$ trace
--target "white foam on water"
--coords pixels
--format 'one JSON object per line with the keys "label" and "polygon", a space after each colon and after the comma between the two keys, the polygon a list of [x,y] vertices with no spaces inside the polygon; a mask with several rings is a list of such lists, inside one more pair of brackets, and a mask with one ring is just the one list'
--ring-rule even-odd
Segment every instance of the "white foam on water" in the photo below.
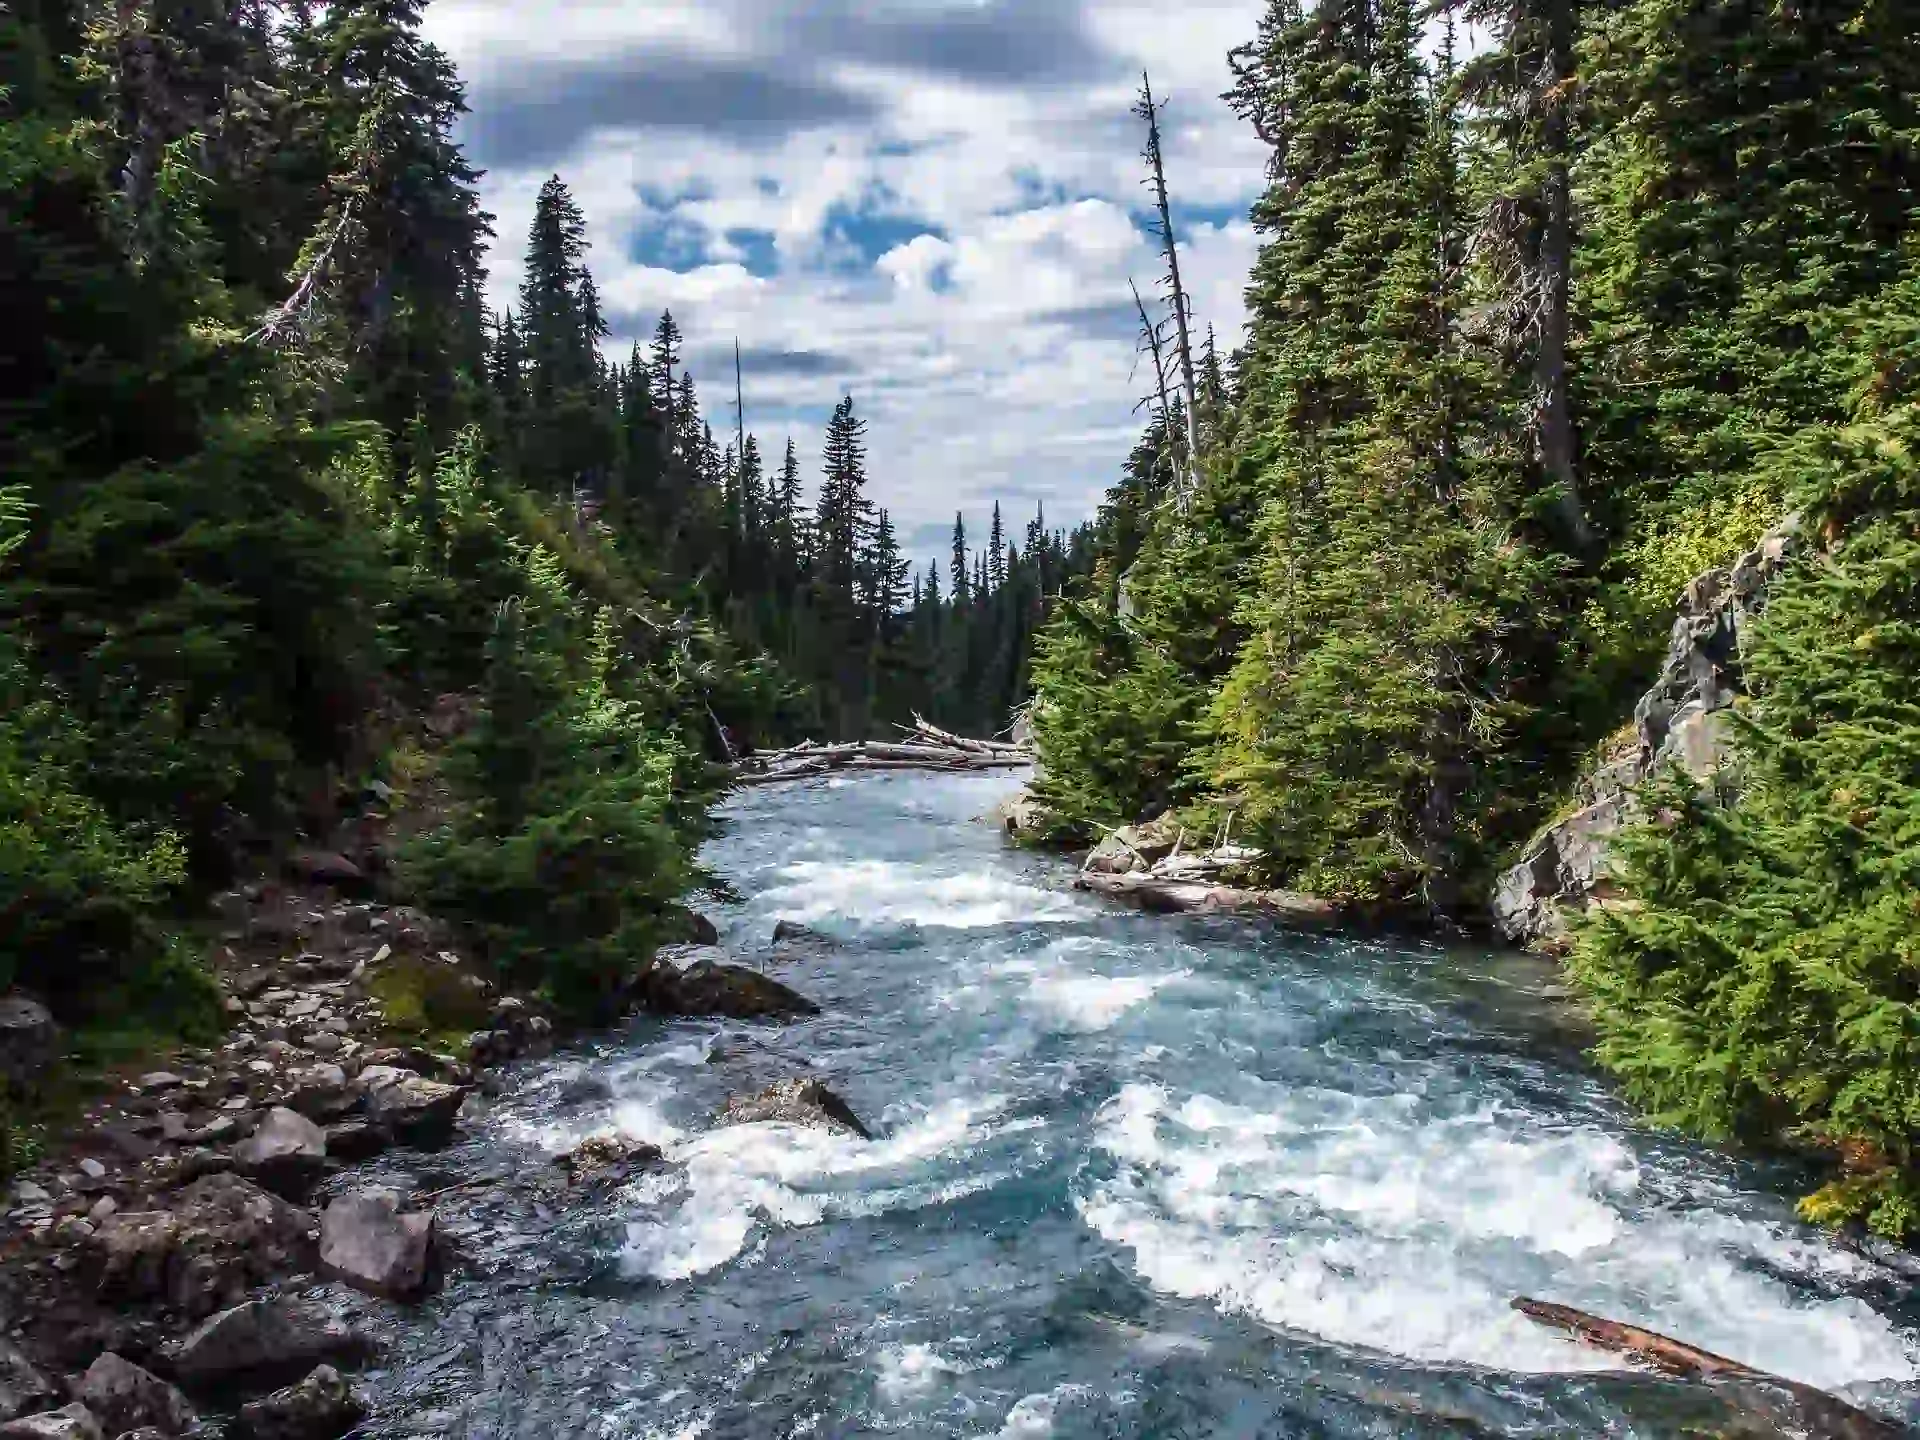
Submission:
{"label": "white foam on water", "polygon": [[1003,1173],[920,1177],[907,1184],[875,1186],[869,1182],[888,1172],[930,1167],[934,1161],[964,1156],[989,1138],[1033,1125],[1031,1118],[997,1123],[992,1118],[1006,1106],[1005,1097],[994,1095],[945,1101],[878,1141],[771,1122],[722,1127],[666,1146],[668,1158],[682,1167],[678,1203],[669,1215],[630,1222],[623,1259],[630,1271],[670,1282],[705,1273],[734,1260],[769,1226],[808,1227],[831,1217],[855,1217],[943,1202],[989,1188],[1009,1176]]}
{"label": "white foam on water", "polygon": [[1085,904],[1068,892],[1045,889],[1020,882],[983,864],[979,869],[944,875],[929,867],[878,860],[802,860],[785,866],[778,872],[780,881],[758,897],[757,905],[772,917],[810,925],[839,918],[874,924],[912,924],[962,929],[976,929],[1020,922],[1055,922],[1076,919],[1088,913]]}
{"label": "white foam on water", "polygon": [[976,1364],[948,1358],[931,1345],[910,1343],[885,1347],[875,1354],[876,1387],[884,1398],[894,1403],[922,1398],[936,1389],[943,1377],[964,1374],[980,1367]]}
{"label": "white foam on water", "polygon": [[1126,1013],[1150,999],[1161,990],[1192,975],[1188,969],[1143,974],[1107,975],[1072,967],[1053,954],[1040,961],[1021,959],[1002,963],[993,969],[999,976],[1024,978],[1027,1003],[1053,1025],[1064,1030],[1089,1033],[1109,1029]]}
{"label": "white foam on water", "polygon": [[1920,1376],[1914,1342],[1857,1299],[1810,1300],[1740,1262],[1744,1254],[1782,1271],[1838,1278],[1863,1274],[1867,1263],[1791,1229],[1712,1210],[1673,1211],[1648,1204],[1635,1156],[1618,1139],[1592,1127],[1547,1128],[1531,1117],[1490,1106],[1459,1114],[1435,1114],[1411,1097],[1276,1091],[1272,1108],[1253,1110],[1198,1093],[1176,1100],[1158,1085],[1126,1086],[1096,1119],[1095,1145],[1117,1162],[1117,1173],[1075,1197],[1088,1226],[1132,1253],[1134,1268],[1155,1288],[1339,1343],[1378,1349],[1413,1359],[1546,1372],[1606,1368],[1618,1362],[1538,1327],[1509,1308],[1514,1295],[1528,1292],[1662,1331],[1778,1374],[1821,1387]]}
{"label": "white foam on water", "polygon": [[997,1440],[1042,1440],[1054,1433],[1054,1423],[1063,1405],[1086,1398],[1092,1393],[1087,1386],[1069,1384],[1056,1387],[1051,1391],[1031,1394],[1021,1398],[1011,1407],[997,1435]]}

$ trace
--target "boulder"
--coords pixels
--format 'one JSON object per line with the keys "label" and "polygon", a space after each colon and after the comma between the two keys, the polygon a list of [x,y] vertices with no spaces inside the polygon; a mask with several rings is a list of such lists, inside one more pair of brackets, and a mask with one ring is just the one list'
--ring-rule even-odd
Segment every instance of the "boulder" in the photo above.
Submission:
{"label": "boulder", "polygon": [[87,1370],[76,1392],[77,1397],[100,1421],[110,1434],[115,1434],[150,1427],[172,1436],[188,1435],[198,1424],[198,1416],[184,1394],[177,1388],[110,1351],[99,1356]]}
{"label": "boulder", "polygon": [[820,1081],[813,1079],[791,1078],[776,1082],[753,1097],[735,1097],[729,1100],[718,1118],[722,1125],[773,1122],[818,1129],[843,1131],[871,1140],[872,1134],[845,1101]]}
{"label": "boulder", "polygon": [[177,1377],[190,1384],[218,1384],[240,1379],[297,1375],[324,1361],[362,1358],[370,1349],[363,1337],[319,1308],[293,1299],[277,1297],[246,1302],[214,1315],[168,1349],[167,1358]]}
{"label": "boulder", "polygon": [[380,1128],[364,1120],[344,1120],[326,1127],[326,1136],[329,1155],[344,1161],[359,1161],[369,1159],[383,1152],[389,1144],[388,1137]]}
{"label": "boulder", "polygon": [[289,856],[288,871],[296,877],[314,884],[340,886],[355,886],[365,881],[365,872],[355,863],[337,852],[314,849],[301,849]]}
{"label": "boulder", "polygon": [[1127,874],[1147,871],[1172,853],[1178,840],[1178,828],[1157,821],[1139,826],[1122,826],[1105,837],[1087,857],[1084,868],[1089,872],[1103,874]]}
{"label": "boulder", "polygon": [[324,1274],[369,1294],[397,1300],[415,1300],[426,1288],[435,1216],[431,1210],[404,1212],[400,1192],[388,1189],[370,1189],[335,1199],[322,1214],[319,1266]]}
{"label": "boulder", "polygon": [[193,1321],[236,1303],[260,1283],[312,1267],[314,1217],[238,1175],[208,1174],[175,1193],[169,1210],[123,1212],[107,1218],[91,1240],[100,1268],[99,1285],[103,1297],[161,1300]]}
{"label": "boulder", "polygon": [[793,959],[825,955],[839,949],[839,943],[833,937],[794,921],[782,920],[776,923],[772,939],[772,947],[779,959]]}
{"label": "boulder", "polygon": [[240,1171],[281,1196],[298,1201],[306,1198],[328,1169],[326,1133],[310,1119],[292,1109],[277,1107],[269,1110],[252,1135],[233,1149]]}
{"label": "boulder", "polygon": [[23,994],[13,992],[0,996],[0,1079],[16,1090],[31,1091],[62,1053],[61,1033],[46,1006]]}
{"label": "boulder", "polygon": [[664,1157],[660,1147],[644,1142],[635,1142],[621,1136],[596,1136],[583,1142],[557,1162],[566,1168],[569,1185],[620,1183],[634,1171],[659,1163]]}
{"label": "boulder", "polygon": [[368,1415],[368,1405],[334,1368],[322,1365],[297,1384],[245,1404],[238,1413],[236,1431],[245,1440],[338,1440],[359,1425]]}
{"label": "boulder", "polygon": [[40,1411],[60,1398],[60,1391],[23,1353],[7,1340],[0,1338],[0,1422],[11,1421],[23,1415]]}
{"label": "boulder", "polygon": [[468,1089],[428,1079],[411,1071],[389,1066],[372,1065],[362,1070],[354,1085],[362,1098],[368,1120],[401,1142],[428,1149],[447,1142]]}
{"label": "boulder", "polygon": [[818,1014],[818,1005],[779,982],[750,968],[701,959],[679,971],[664,963],[655,963],[641,978],[636,988],[641,1002],[656,1013],[686,1016],[720,1016],[745,1019],[774,1018]]}
{"label": "boulder", "polygon": [[1495,925],[1506,938],[1519,941],[1557,937],[1566,929],[1559,903],[1574,896],[1582,901],[1601,890],[1609,838],[1626,823],[1632,812],[1630,795],[1618,794],[1586,807],[1537,836],[1519,863],[1498,877],[1492,904]]}
{"label": "boulder", "polygon": [[289,1077],[291,1089],[285,1102],[288,1108],[311,1120],[324,1123],[346,1114],[358,1102],[350,1090],[347,1077],[341,1066],[329,1063],[313,1065],[293,1072]]}
{"label": "boulder", "polygon": [[1011,839],[1019,840],[1038,836],[1045,826],[1046,810],[1027,789],[1023,788],[998,803],[984,818]]}
{"label": "boulder", "polygon": [[60,1409],[24,1417],[0,1426],[0,1440],[108,1440],[99,1422],[84,1404],[74,1403]]}

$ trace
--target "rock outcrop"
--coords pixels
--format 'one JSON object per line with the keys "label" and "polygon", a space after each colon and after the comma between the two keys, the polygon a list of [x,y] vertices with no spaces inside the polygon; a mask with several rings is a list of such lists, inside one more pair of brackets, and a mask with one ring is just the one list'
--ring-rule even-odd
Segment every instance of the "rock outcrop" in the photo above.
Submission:
{"label": "rock outcrop", "polygon": [[1519,861],[1499,878],[1491,901],[1498,930],[1510,940],[1550,945],[1565,931],[1565,912],[1607,898],[1608,839],[1635,816],[1634,791],[1663,767],[1677,766],[1699,780],[1711,775],[1726,758],[1729,710],[1742,693],[1741,656],[1753,620],[1763,611],[1768,587],[1796,556],[1799,544],[1798,517],[1791,517],[1729,567],[1709,571],[1693,580],[1682,594],[1659,678],[1636,705],[1631,738],[1607,754],[1582,789],[1583,806],[1536,836]]}
{"label": "rock outcrop", "polygon": [[790,1078],[775,1083],[754,1096],[731,1098],[718,1118],[723,1125],[769,1122],[850,1133],[864,1139],[872,1140],[872,1133],[844,1100],[816,1079]]}
{"label": "rock outcrop", "polygon": [[61,1036],[52,1016],[45,1006],[28,996],[16,992],[0,995],[0,1079],[16,1090],[30,1090],[61,1053]]}

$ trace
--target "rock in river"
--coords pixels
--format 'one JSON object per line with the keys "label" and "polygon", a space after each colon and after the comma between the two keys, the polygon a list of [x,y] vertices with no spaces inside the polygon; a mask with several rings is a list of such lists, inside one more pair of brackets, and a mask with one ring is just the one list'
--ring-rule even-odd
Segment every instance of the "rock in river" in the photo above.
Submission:
{"label": "rock in river", "polygon": [[237,1432],[248,1440],[337,1440],[358,1425],[369,1412],[366,1404],[333,1367],[319,1366],[301,1382],[244,1405],[239,1412]]}
{"label": "rock in river", "polygon": [[722,1124],[774,1122],[819,1129],[844,1130],[865,1139],[873,1139],[872,1134],[844,1100],[818,1080],[792,1078],[779,1081],[753,1097],[733,1097],[719,1116]]}
{"label": "rock in river", "polygon": [[686,1016],[720,1016],[745,1019],[774,1018],[818,1014],[819,1007],[804,996],[768,976],[747,967],[700,959],[680,971],[665,963],[655,963],[640,980],[637,988],[643,1004],[657,1013]]}
{"label": "rock in river", "polygon": [[449,1137],[467,1089],[428,1079],[411,1071],[389,1066],[371,1066],[361,1071],[355,1086],[363,1094],[368,1119],[405,1143],[427,1148],[443,1144]]}
{"label": "rock in river", "polygon": [[367,1293],[401,1301],[417,1298],[426,1288],[434,1222],[433,1211],[403,1212],[401,1194],[391,1189],[369,1189],[334,1200],[322,1214],[320,1264],[323,1273]]}

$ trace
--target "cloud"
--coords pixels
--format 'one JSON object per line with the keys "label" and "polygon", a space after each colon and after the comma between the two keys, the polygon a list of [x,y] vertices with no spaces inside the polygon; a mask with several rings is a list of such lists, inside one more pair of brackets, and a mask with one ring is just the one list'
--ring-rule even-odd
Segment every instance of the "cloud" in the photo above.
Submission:
{"label": "cloud", "polygon": [[956,506],[980,538],[995,497],[1023,522],[1037,503],[1055,525],[1090,517],[1138,433],[1148,368],[1136,361],[1130,277],[1153,304],[1160,262],[1146,225],[1138,123],[1129,113],[1142,67],[1167,105],[1162,122],[1183,265],[1200,327],[1213,322],[1226,349],[1237,341],[1256,238],[1244,216],[1264,184],[1265,151],[1218,97],[1232,83],[1225,52],[1253,35],[1261,0],[782,0],[571,0],[568,4],[437,0],[426,21],[472,86],[465,137],[488,172],[484,198],[503,238],[491,261],[493,303],[512,304],[534,193],[557,168],[589,217],[593,266],[621,353],[670,305],[688,338],[689,362],[717,428],[731,426],[734,339],[741,342],[748,422],[777,455],[790,428],[811,477],[826,414],[849,389],[869,426],[871,486],[922,560],[943,555]]}

